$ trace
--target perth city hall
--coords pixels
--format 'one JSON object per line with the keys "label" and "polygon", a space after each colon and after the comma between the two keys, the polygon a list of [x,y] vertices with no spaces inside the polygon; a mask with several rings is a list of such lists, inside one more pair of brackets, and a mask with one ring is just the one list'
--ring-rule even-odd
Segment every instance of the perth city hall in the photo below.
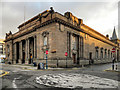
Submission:
{"label": "perth city hall", "polygon": [[[46,50],[48,50],[47,58],[48,64],[48,66],[54,67],[58,66],[59,67],[64,67],[66,64],[66,60],[69,67],[76,66],[87,65],[91,63],[95,64],[112,62],[113,55],[115,57],[116,61],[120,61],[120,41],[117,37],[116,32],[114,27],[112,38],[109,39],[109,35],[104,36],[98,32],[84,24],[82,19],[80,19],[76,17],[70,12],[65,12],[64,15],[54,11],[52,7],[51,6],[50,10],[47,10],[37,15],[29,20],[18,26],[19,31],[13,34],[12,32],[6,33],[6,37],[5,41],[7,62],[11,62],[13,64],[32,64],[33,62],[46,64]],[[115,48],[115,52],[113,54],[112,49]],[[66,59],[65,52],[67,52],[67,57]]]}

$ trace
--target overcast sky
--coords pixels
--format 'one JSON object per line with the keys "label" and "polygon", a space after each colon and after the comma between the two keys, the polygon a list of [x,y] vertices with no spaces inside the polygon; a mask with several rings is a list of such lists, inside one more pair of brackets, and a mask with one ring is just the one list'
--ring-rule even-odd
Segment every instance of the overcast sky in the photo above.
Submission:
{"label": "overcast sky", "polygon": [[[85,2],[78,1],[74,0],[75,1],[71,0],[71,2],[63,2],[66,0],[59,0],[59,2],[55,2],[55,0],[49,0],[49,2],[46,0],[46,2],[38,1],[38,0],[35,2],[31,1],[33,2],[26,1],[28,2],[15,2],[21,0],[11,0],[11,2],[7,2],[7,0],[3,1],[0,4],[0,12],[1,10],[0,18],[1,22],[0,23],[0,38],[5,38],[5,33],[11,31],[14,33],[18,31],[17,27],[24,22],[24,14],[25,16],[25,20],[27,20],[44,11],[44,10],[48,10],[51,6],[55,9],[54,10],[62,14],[63,14],[68,11],[72,12],[74,16],[78,17],[79,18],[83,19],[83,23],[94,29],[104,35],[109,34],[110,38],[112,35],[112,34],[114,27],[115,26],[117,34],[118,36],[118,1],[120,0],[97,0],[97,2],[94,1],[96,0],[85,0]],[[24,12],[24,6],[25,8],[25,15]],[[120,36],[120,32],[119,30],[119,34]]]}

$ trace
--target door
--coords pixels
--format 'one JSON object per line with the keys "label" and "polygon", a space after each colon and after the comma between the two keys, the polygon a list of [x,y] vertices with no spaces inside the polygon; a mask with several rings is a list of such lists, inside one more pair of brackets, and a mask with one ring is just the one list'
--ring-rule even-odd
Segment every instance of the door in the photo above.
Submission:
{"label": "door", "polygon": [[16,46],[16,53],[17,51],[16,56],[17,54],[16,59],[16,63],[19,63],[18,59],[19,61],[19,43],[17,41]]}
{"label": "door", "polygon": [[25,52],[23,52],[23,55],[22,64],[25,63]]}
{"label": "door", "polygon": [[75,65],[76,61],[76,54],[74,54],[72,55],[73,59],[73,62]]}
{"label": "door", "polygon": [[92,58],[92,52],[90,52],[89,55],[89,61],[90,59],[89,64],[93,64],[94,62]]}

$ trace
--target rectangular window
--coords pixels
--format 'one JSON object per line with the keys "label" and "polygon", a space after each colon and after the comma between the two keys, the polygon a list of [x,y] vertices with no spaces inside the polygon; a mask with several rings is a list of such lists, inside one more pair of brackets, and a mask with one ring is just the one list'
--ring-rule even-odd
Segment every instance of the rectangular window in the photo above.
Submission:
{"label": "rectangular window", "polygon": [[44,39],[44,45],[47,45],[47,36],[45,36]]}

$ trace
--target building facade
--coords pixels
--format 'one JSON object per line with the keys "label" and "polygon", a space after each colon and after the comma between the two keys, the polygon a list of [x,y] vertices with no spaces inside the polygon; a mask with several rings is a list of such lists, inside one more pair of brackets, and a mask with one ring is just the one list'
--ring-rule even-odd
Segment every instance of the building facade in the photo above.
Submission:
{"label": "building facade", "polygon": [[[80,19],[74,16],[71,12],[67,12],[63,15],[59,13],[54,11],[51,7],[50,10],[47,10],[41,13],[22,24],[18,26],[19,30],[17,33],[12,34],[12,32],[6,33],[6,38],[5,42],[6,50],[6,54],[7,60],[13,63],[14,64],[18,63],[21,64],[30,64],[34,62],[40,63],[41,62],[46,64],[46,55],[45,51],[48,50],[47,60],[48,62],[48,66],[57,66],[62,67],[66,66],[66,61],[68,66],[85,65],[90,64],[92,60],[94,64],[111,62],[112,60],[113,54],[116,58],[116,60],[120,61],[120,40],[116,38],[117,36],[111,39],[110,40],[108,35],[105,36],[84,24],[82,19]],[[112,54],[112,50],[113,46],[117,52],[113,53]],[[66,59],[65,52],[67,52],[68,53],[67,60]]]}
{"label": "building facade", "polygon": [[4,39],[0,39],[0,55],[5,55],[5,44]]}

